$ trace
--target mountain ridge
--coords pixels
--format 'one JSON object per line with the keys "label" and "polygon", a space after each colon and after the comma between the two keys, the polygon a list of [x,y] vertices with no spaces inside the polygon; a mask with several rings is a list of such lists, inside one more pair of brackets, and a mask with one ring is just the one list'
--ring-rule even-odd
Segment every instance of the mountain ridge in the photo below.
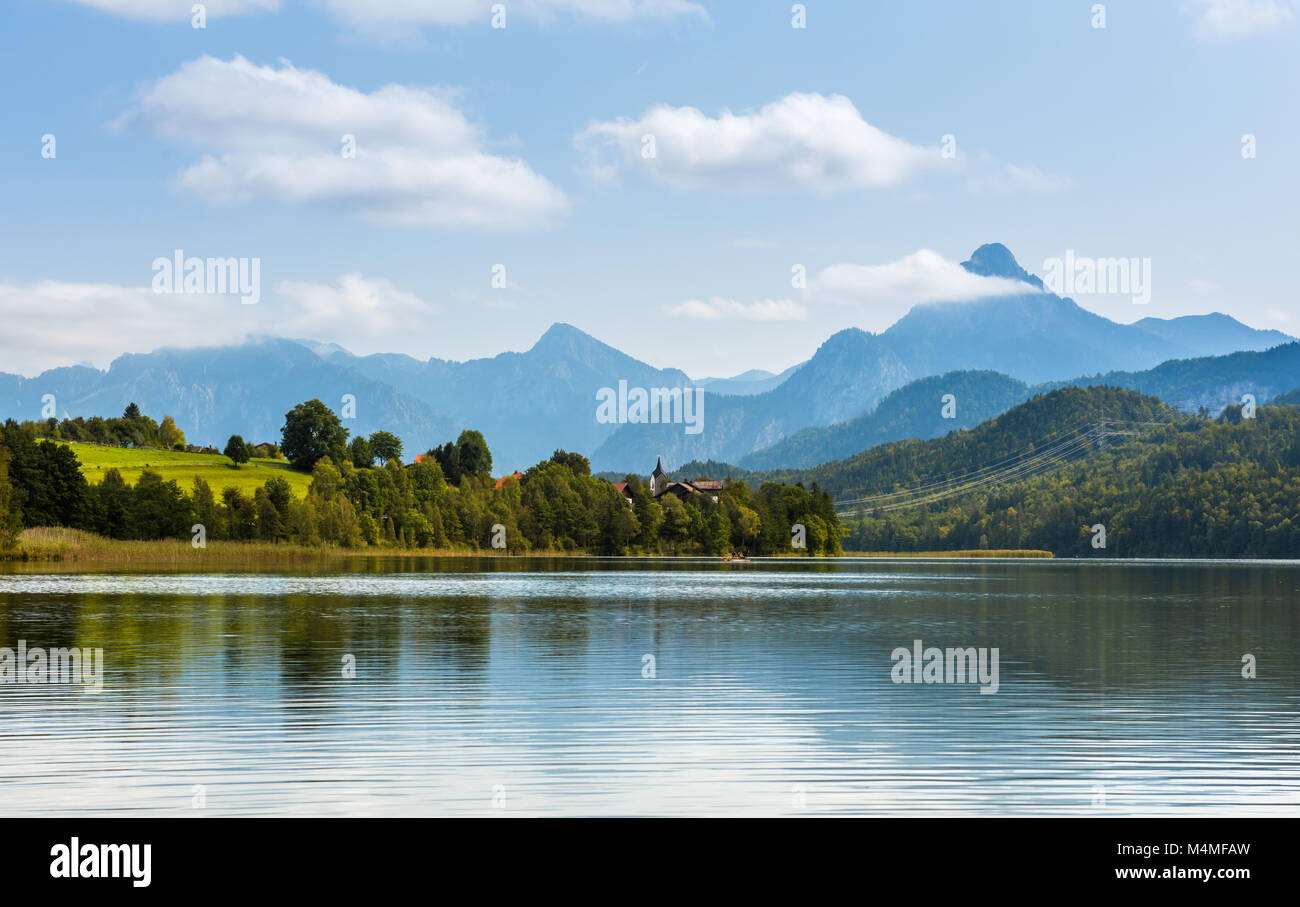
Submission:
{"label": "mountain ridge", "polygon": [[[59,367],[30,378],[0,373],[0,417],[41,419],[43,395],[54,394],[57,415],[118,415],[129,401],[173,417],[194,443],[224,444],[225,432],[254,432],[266,441],[277,438],[284,412],[304,399],[319,398],[338,411],[346,393],[356,399],[355,433],[385,428],[405,435],[408,456],[451,438],[464,427],[482,430],[503,469],[523,467],[546,457],[557,447],[589,452],[595,469],[639,468],[649,453],[663,454],[667,465],[694,459],[740,460],[809,429],[840,425],[870,415],[884,398],[917,380],[957,372],[993,371],[1029,385],[1075,381],[1088,374],[1133,375],[1164,362],[1288,343],[1285,333],[1253,329],[1222,313],[1119,324],[1043,290],[1041,279],[1024,270],[1004,244],[987,242],[961,264],[973,273],[1021,280],[1026,292],[979,300],[918,305],[883,333],[846,328],[829,335],[812,356],[776,375],[743,373],[732,378],[691,380],[681,369],[652,367],[566,322],[554,322],[529,349],[462,361],[384,353],[356,355],[337,343],[264,337],[236,345],[122,354],[103,371],[84,366]],[[690,436],[681,425],[613,424],[596,421],[596,391],[616,388],[621,380],[633,387],[704,388],[704,432]]]}

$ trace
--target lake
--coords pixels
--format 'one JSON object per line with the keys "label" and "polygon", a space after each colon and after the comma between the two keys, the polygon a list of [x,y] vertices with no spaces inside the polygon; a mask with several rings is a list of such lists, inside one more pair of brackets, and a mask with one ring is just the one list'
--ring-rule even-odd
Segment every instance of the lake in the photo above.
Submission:
{"label": "lake", "polygon": [[[733,564],[700,560],[409,558],[356,558],[335,573],[94,573],[0,572],[0,646],[103,648],[102,691],[55,683],[0,683],[0,812],[7,815],[1300,815],[1300,564],[1275,562],[776,560]],[[971,670],[963,682],[925,682],[921,664],[906,666],[916,642],[934,679],[954,680],[949,647],[997,658],[996,693]],[[1253,656],[1256,677],[1242,677],[1246,655]]]}

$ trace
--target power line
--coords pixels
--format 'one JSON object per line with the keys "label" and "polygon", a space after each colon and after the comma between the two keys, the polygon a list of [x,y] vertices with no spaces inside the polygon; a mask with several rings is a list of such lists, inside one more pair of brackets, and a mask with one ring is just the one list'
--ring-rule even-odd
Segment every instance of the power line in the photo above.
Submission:
{"label": "power line", "polygon": [[875,502],[887,502],[893,499],[914,497],[929,492],[934,489],[952,487],[952,481],[968,483],[991,475],[1002,476],[1043,458],[1049,458],[1068,449],[1072,450],[1083,442],[1090,440],[1097,429],[1095,423],[1082,435],[1077,435],[1082,428],[1072,429],[1073,435],[1056,441],[1043,447],[1042,443],[1032,451],[1019,453],[972,470],[951,473],[946,477],[918,486],[875,495],[869,495],[840,502],[845,505]]}
{"label": "power line", "polygon": [[1098,430],[1073,441],[1067,445],[1044,453],[1001,471],[978,479],[910,499],[867,505],[869,509],[887,511],[918,506],[979,491],[1026,478],[1046,471],[1068,460],[1072,455],[1087,449],[1104,435]]}
{"label": "power line", "polygon": [[[1084,423],[1049,435],[1028,451],[1016,454],[966,472],[954,472],[919,486],[837,502],[836,510],[872,510],[885,512],[932,503],[956,496],[973,493],[1008,482],[1022,480],[1059,466],[1095,444],[1101,449],[1108,437],[1126,437],[1142,434],[1132,426],[1168,427],[1176,424],[1176,420],[1154,421],[1104,419],[1091,423]],[[1120,430],[1111,425],[1126,427]]]}

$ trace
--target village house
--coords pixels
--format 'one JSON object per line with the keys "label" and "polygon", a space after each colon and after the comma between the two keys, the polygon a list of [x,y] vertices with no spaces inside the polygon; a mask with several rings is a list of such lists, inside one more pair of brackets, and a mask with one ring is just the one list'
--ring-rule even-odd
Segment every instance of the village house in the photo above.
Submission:
{"label": "village house", "polygon": [[723,489],[723,482],[705,479],[690,481],[672,481],[662,466],[661,458],[658,458],[655,468],[650,477],[651,492],[657,501],[665,494],[672,494],[680,499],[685,499],[692,495],[705,494],[716,504]]}

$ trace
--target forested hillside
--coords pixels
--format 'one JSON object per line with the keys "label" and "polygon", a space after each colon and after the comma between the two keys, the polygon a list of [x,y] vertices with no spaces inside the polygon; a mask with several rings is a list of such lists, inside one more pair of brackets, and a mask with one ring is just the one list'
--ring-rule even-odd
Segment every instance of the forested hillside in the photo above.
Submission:
{"label": "forested hillside", "polygon": [[840,503],[867,495],[923,485],[945,476],[960,476],[998,463],[1008,467],[1026,458],[1049,456],[1060,458],[1074,456],[1086,446],[1084,440],[1103,419],[1116,423],[1149,422],[1167,423],[1186,418],[1158,400],[1118,388],[1098,387],[1094,388],[1067,388],[1039,396],[973,429],[930,440],[907,440],[881,445],[845,459],[804,470],[775,470],[753,476],[764,481],[815,483]]}
{"label": "forested hillside", "polygon": [[[1030,394],[1030,388],[1021,381],[993,371],[959,371],[914,381],[888,395],[871,412],[848,421],[832,425],[806,428],[774,445],[754,452],[741,459],[739,464],[747,470],[806,468],[838,459],[880,444],[904,438],[934,438],[956,430],[972,428],[1024,401]],[[944,402],[949,394],[952,399],[950,414],[945,413]]]}
{"label": "forested hillside", "polygon": [[874,487],[906,474],[907,490],[865,497],[847,509],[845,550],[904,551],[965,548],[1045,548],[1058,556],[1259,557],[1300,557],[1300,409],[1272,406],[1259,408],[1254,419],[1243,418],[1239,407],[1216,420],[1190,417],[1162,426],[1131,423],[1123,429],[1134,434],[1096,434],[1066,457],[1024,475],[972,468],[980,453],[998,448],[991,438],[972,439],[964,470],[948,471],[933,451],[913,450],[924,469],[877,459],[882,469]]}
{"label": "forested hillside", "polygon": [[1125,388],[1157,397],[1186,412],[1195,412],[1203,408],[1216,416],[1224,407],[1240,405],[1247,394],[1254,396],[1259,404],[1271,402],[1276,395],[1293,390],[1300,379],[1300,342],[1291,342],[1263,351],[1244,351],[1221,356],[1171,360],[1151,369],[1139,372],[1114,372],[1046,385],[1041,389],[1045,390],[1067,385],[1082,386],[1102,385]]}

